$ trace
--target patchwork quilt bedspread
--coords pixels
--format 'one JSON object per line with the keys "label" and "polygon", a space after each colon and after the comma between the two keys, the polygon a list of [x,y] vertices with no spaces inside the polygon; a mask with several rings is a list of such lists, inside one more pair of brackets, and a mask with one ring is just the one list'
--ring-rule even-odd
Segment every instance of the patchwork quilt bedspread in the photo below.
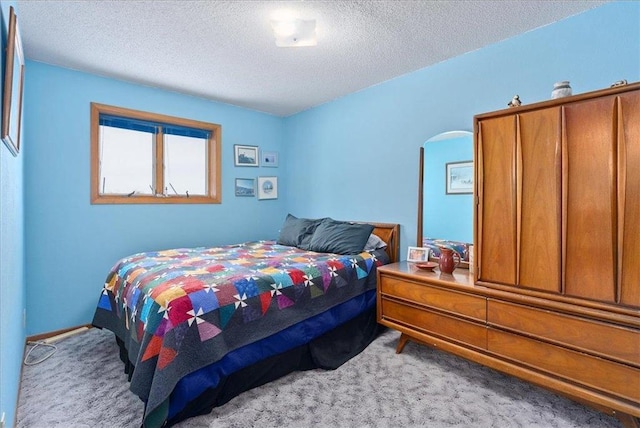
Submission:
{"label": "patchwork quilt bedspread", "polygon": [[347,256],[306,251],[293,247],[278,245],[271,241],[261,241],[228,246],[177,249],[136,254],[120,260],[109,272],[94,315],[93,325],[113,331],[125,344],[129,360],[135,365],[130,389],[145,401],[145,426],[153,426],[163,421],[168,411],[168,398],[176,384],[183,376],[219,360],[229,352],[268,336],[375,288],[376,266],[387,262],[383,252],[367,252]]}

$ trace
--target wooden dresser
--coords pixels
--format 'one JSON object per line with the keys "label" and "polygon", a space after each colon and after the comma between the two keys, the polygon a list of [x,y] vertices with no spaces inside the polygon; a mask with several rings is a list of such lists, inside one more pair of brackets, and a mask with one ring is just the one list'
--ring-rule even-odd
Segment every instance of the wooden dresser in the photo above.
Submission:
{"label": "wooden dresser", "polygon": [[398,353],[408,338],[437,347],[539,385],[618,416],[626,426],[637,426],[640,415],[640,83],[475,116],[475,277],[460,268],[451,275],[422,271],[405,262],[379,267],[378,321],[402,332]]}

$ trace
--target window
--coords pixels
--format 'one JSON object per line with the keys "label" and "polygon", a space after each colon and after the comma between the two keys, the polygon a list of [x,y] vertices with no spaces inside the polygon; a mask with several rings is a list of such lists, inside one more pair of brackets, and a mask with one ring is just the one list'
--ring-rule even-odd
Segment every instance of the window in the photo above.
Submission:
{"label": "window", "polygon": [[221,126],[214,124],[91,103],[91,200],[92,204],[163,203],[221,203],[220,165]]}

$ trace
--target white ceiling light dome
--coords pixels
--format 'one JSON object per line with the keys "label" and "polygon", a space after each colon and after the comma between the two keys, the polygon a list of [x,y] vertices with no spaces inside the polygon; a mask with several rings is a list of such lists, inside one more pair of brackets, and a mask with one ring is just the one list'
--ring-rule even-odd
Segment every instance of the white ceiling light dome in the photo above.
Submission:
{"label": "white ceiling light dome", "polygon": [[273,29],[277,47],[305,47],[317,45],[316,24],[316,20],[288,19],[284,20],[271,20],[271,25]]}

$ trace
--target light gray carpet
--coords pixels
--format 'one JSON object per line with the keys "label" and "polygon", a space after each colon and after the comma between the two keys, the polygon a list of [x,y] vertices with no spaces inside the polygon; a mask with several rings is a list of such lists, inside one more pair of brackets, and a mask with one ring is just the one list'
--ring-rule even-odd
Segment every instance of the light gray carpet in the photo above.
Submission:
{"label": "light gray carpet", "polygon": [[[616,419],[511,377],[434,349],[409,342],[402,354],[396,356],[395,347],[400,334],[388,329],[362,353],[334,371],[317,370],[294,373],[271,383],[247,392],[209,414],[185,421],[177,426],[183,428],[212,427],[434,427],[596,427],[601,428],[622,426]],[[128,384],[113,336],[110,332],[93,329],[56,343],[59,352],[37,366],[25,366],[18,411],[18,427],[49,428],[54,427],[85,428],[139,427],[143,408],[141,401],[128,390]]]}

